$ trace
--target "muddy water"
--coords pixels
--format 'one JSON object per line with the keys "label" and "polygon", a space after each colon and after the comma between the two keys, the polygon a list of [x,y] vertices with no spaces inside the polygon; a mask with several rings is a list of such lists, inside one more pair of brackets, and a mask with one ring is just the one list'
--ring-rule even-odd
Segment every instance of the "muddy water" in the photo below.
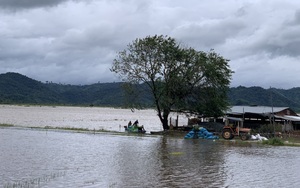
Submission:
{"label": "muddy water", "polygon": [[[44,127],[48,126],[53,127],[69,127],[102,130],[117,131],[124,132],[124,126],[127,125],[130,120],[133,122],[139,119],[139,123],[144,126],[147,132],[154,131],[161,131],[162,127],[157,115],[156,111],[152,109],[140,110],[121,109],[113,108],[84,107],[73,107],[51,106],[24,106],[4,105],[0,105],[0,123],[11,124],[26,127]],[[184,115],[179,115],[179,125],[187,125],[187,119]],[[171,118],[176,119],[178,114],[171,114]]]}
{"label": "muddy water", "polygon": [[[207,140],[185,140],[181,137],[152,136],[148,134],[143,136],[131,135],[117,135],[106,133],[93,134],[89,133],[78,133],[67,131],[51,131],[44,129],[32,129],[27,127],[43,127],[47,126],[60,127],[70,127],[124,131],[122,126],[130,120],[138,119],[145,127],[147,131],[161,130],[161,126],[157,119],[155,111],[151,110],[133,111],[121,109],[98,108],[60,107],[43,107],[13,106],[1,105],[0,110],[0,123],[4,123],[18,125],[18,127],[6,128],[0,128],[0,187],[108,187],[233,187],[300,187],[299,179],[300,159],[300,147],[276,147],[264,146],[254,143],[245,143],[241,145],[237,143]],[[179,121],[182,125],[185,121],[183,117]]]}
{"label": "muddy water", "polygon": [[207,140],[185,140],[179,137],[146,136],[123,136],[104,133],[96,134],[75,133],[62,131],[51,131],[17,128],[0,128],[0,187],[252,187],[299,187],[300,149],[292,147],[275,147],[263,146],[253,143],[238,145],[238,143]]}

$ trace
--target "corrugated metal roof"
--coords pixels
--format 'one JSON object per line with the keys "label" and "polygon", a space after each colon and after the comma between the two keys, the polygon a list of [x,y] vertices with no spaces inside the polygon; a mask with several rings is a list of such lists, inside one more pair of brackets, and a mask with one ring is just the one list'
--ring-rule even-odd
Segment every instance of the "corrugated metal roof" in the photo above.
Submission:
{"label": "corrugated metal roof", "polygon": [[237,114],[250,113],[261,114],[265,114],[276,113],[287,109],[290,107],[273,107],[273,108],[269,106],[233,106],[225,113],[230,114]]}
{"label": "corrugated metal roof", "polygon": [[228,117],[224,117],[227,119],[237,121],[243,121],[243,119],[242,118]]}
{"label": "corrugated metal roof", "polygon": [[283,116],[276,116],[274,117],[279,118],[292,121],[300,121],[300,117],[296,116],[289,116],[285,115]]}

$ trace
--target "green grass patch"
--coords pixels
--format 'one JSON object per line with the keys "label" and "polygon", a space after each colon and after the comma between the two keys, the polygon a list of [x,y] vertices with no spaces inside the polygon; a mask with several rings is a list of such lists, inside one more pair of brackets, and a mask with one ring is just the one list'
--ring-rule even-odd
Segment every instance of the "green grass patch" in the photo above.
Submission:
{"label": "green grass patch", "polygon": [[300,143],[300,137],[289,137],[285,138],[286,141],[294,143]]}
{"label": "green grass patch", "polygon": [[279,138],[275,137],[273,138],[271,138],[267,140],[264,140],[262,143],[264,144],[276,146],[281,146],[285,145],[283,140]]}
{"label": "green grass patch", "polygon": [[13,127],[15,125],[9,124],[0,124],[0,127]]}

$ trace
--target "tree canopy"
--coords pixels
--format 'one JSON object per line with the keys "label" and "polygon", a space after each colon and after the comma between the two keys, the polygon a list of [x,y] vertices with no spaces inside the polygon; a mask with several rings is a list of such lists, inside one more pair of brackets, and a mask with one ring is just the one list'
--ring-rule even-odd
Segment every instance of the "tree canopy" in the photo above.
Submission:
{"label": "tree canopy", "polygon": [[217,116],[222,114],[223,110],[227,108],[227,100],[226,93],[229,86],[232,73],[229,67],[227,60],[213,51],[205,52],[196,50],[192,48],[183,47],[173,38],[166,36],[159,36],[155,35],[141,39],[137,39],[127,46],[127,49],[119,52],[113,63],[111,70],[119,75],[125,83],[142,84],[146,84],[148,91],[153,95],[153,101],[164,129],[169,129],[168,122],[168,117],[171,111],[180,111],[197,113],[202,115]]}

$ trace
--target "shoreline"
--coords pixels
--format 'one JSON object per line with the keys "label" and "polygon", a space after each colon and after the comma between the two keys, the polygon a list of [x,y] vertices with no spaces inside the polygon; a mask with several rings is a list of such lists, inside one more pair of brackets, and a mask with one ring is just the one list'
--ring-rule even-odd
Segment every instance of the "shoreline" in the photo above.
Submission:
{"label": "shoreline", "polygon": [[[104,129],[94,130],[82,128],[68,127],[52,127],[48,126],[44,127],[36,127],[32,126],[30,127],[13,125],[9,124],[0,124],[0,129],[18,129],[29,130],[50,131],[57,131],[73,133],[94,134],[107,134],[111,135],[130,136],[165,136],[172,137],[180,139],[184,139],[184,136],[188,133],[184,131],[168,130],[170,131],[158,131],[162,134],[152,134],[150,130],[150,133],[141,134],[139,133],[132,133],[115,131],[105,130]],[[238,138],[235,138],[231,140],[226,140],[222,138],[213,140],[214,141],[219,141],[224,143],[241,144],[250,144],[252,143],[264,145],[270,145],[268,144],[263,144],[263,142],[259,140],[249,140],[243,141]],[[300,147],[300,138],[288,137],[290,138],[286,139],[281,138],[284,144],[283,146]],[[207,140],[205,139],[199,138],[198,140]],[[194,140],[192,139],[186,139],[189,140]]]}

